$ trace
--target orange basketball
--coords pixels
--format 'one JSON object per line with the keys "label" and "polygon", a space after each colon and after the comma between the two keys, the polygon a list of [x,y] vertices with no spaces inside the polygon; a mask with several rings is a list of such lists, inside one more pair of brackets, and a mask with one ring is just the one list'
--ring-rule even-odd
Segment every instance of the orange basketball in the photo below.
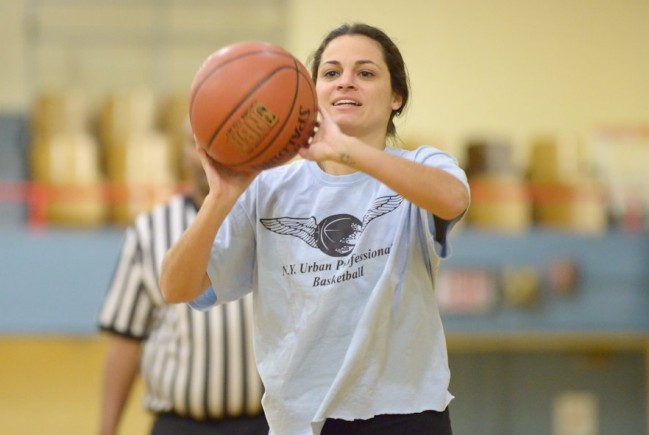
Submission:
{"label": "orange basketball", "polygon": [[304,65],[287,51],[277,46],[263,42],[240,42],[220,49],[207,58],[196,74],[192,82],[189,106],[189,116],[193,132],[198,143],[210,157],[225,166],[238,171],[264,170],[285,163],[297,154],[299,148],[307,144],[315,126],[317,114],[317,101],[314,84]]}

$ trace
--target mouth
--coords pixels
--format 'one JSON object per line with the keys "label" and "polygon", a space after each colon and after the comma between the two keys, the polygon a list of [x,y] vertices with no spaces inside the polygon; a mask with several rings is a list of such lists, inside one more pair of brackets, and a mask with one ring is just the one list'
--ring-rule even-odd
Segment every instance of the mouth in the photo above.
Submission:
{"label": "mouth", "polygon": [[363,105],[361,103],[357,101],[352,99],[345,98],[343,99],[334,100],[332,104],[332,105],[336,107],[343,106],[359,106]]}

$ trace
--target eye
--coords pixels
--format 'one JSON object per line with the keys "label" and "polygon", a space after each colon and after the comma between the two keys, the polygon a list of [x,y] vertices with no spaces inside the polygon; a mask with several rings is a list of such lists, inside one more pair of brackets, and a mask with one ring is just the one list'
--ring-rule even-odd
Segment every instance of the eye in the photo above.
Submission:
{"label": "eye", "polygon": [[368,78],[374,77],[374,75],[375,75],[373,71],[365,70],[361,70],[359,74],[361,77]]}
{"label": "eye", "polygon": [[327,78],[331,78],[335,77],[339,75],[339,72],[335,70],[325,70],[321,75],[322,77]]}

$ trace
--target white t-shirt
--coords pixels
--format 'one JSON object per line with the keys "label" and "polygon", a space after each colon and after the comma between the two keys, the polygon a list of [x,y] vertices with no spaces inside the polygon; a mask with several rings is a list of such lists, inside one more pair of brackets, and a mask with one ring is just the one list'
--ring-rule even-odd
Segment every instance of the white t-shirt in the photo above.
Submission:
{"label": "white t-shirt", "polygon": [[[334,177],[323,172],[315,162],[301,161],[262,172],[239,200],[217,234],[207,272],[213,285],[191,305],[202,310],[219,301],[236,300],[252,290],[254,294],[254,339],[258,369],[265,386],[263,405],[272,433],[278,435],[318,435],[327,418],[367,419],[380,414],[418,413],[427,410],[444,411],[453,396],[447,391],[450,378],[445,339],[434,291],[438,261],[449,253],[445,235],[454,222],[444,222],[445,232],[436,236],[435,219],[427,212],[415,206],[375,179],[361,172]],[[414,151],[386,148],[387,152],[448,171],[468,186],[466,177],[453,157],[434,148],[423,146]]]}

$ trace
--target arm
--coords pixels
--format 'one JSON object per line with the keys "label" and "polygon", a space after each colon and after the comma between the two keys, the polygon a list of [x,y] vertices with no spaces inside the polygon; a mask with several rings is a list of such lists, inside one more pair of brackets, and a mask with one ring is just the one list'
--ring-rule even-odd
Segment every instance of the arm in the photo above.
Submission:
{"label": "arm", "polygon": [[300,154],[306,159],[318,161],[332,161],[364,172],[380,181],[412,203],[445,220],[450,220],[457,217],[468,207],[469,195],[463,183],[445,171],[389,154],[358,139],[344,134],[322,109],[322,120],[318,130],[309,147],[301,149]]}
{"label": "arm", "polygon": [[114,335],[109,339],[109,346],[105,364],[103,380],[101,414],[99,435],[113,435],[117,433],[117,429],[139,368],[141,342]]}
{"label": "arm", "polygon": [[195,219],[179,239],[166,254],[162,266],[160,277],[160,287],[166,301],[170,303],[188,302],[194,299],[204,292],[211,284],[206,272],[213,242],[219,229],[238,198],[250,184],[257,173],[236,173],[220,166],[210,159],[198,145],[196,148],[206,173],[210,189]]}
{"label": "arm", "polygon": [[466,187],[452,175],[443,170],[431,167],[396,156],[360,143],[349,147],[342,155],[348,160],[347,165],[364,172],[380,181],[412,203],[445,220],[450,220],[460,215],[468,205],[468,193]]}

